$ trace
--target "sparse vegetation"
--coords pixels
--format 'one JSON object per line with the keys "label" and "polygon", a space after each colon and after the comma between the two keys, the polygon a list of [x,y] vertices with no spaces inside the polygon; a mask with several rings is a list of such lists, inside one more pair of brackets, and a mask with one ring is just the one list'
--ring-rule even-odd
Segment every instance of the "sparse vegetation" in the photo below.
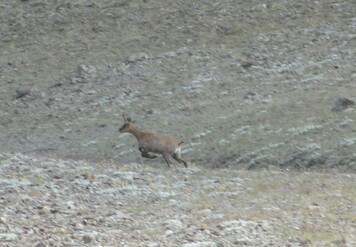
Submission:
{"label": "sparse vegetation", "polygon": [[[133,1],[116,3],[107,0],[99,2],[65,1],[54,5],[44,1],[10,2],[3,5],[7,14],[0,17],[3,48],[0,83],[4,86],[0,92],[2,107],[0,126],[2,152],[45,152],[70,158],[109,159],[143,162],[138,156],[133,140],[115,134],[123,111],[132,112],[142,128],[154,131],[160,129],[166,134],[173,134],[185,140],[184,155],[192,162],[213,166],[225,166],[262,168],[268,163],[278,165],[283,169],[300,168],[308,164],[308,169],[337,169],[341,171],[354,171],[354,110],[352,106],[341,112],[331,111],[338,98],[353,98],[354,59],[352,55],[353,5],[349,0],[336,3],[329,1],[304,3],[288,2],[265,2],[203,3],[151,1]],[[321,146],[317,163],[306,157],[297,157],[301,147],[314,142]],[[267,148],[274,143],[286,143],[276,148]],[[18,98],[18,92],[30,92]],[[330,162],[330,154],[337,158]]]}
{"label": "sparse vegetation", "polygon": [[[354,42],[355,36],[355,2],[350,0],[332,1],[198,1],[108,0],[68,1],[31,0],[27,1],[3,1],[0,5],[0,106],[0,205],[0,242],[6,246],[78,245],[151,246],[229,246],[240,245],[263,246],[355,246],[355,178],[356,166],[355,151],[356,139]],[[130,112],[142,129],[174,136],[185,141],[181,151],[190,166],[166,170],[163,158],[151,161],[140,159],[135,140],[118,132],[123,112]]]}

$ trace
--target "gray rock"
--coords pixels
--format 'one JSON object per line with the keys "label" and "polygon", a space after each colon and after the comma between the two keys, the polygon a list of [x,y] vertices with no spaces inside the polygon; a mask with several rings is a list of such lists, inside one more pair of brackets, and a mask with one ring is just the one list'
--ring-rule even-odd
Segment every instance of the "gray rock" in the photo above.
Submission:
{"label": "gray rock", "polygon": [[18,236],[16,235],[18,234],[12,233],[0,233],[0,240],[8,241],[12,241],[16,240]]}
{"label": "gray rock", "polygon": [[238,220],[231,220],[233,221],[228,221],[222,222],[219,226],[219,228],[229,232],[232,231],[238,231],[242,229],[243,230],[247,228],[254,228],[258,226],[258,223],[252,221]]}
{"label": "gray rock", "polygon": [[83,240],[84,244],[88,244],[92,242],[92,238],[88,236],[83,236]]}
{"label": "gray rock", "polygon": [[355,102],[349,99],[345,98],[340,98],[336,100],[335,105],[332,109],[332,111],[342,111],[350,107],[355,104]]}
{"label": "gray rock", "polygon": [[183,223],[181,221],[172,219],[170,220],[165,221],[164,225],[166,229],[174,231],[177,231],[183,228]]}
{"label": "gray rock", "polygon": [[171,230],[166,230],[165,235],[165,236],[169,236],[174,234],[175,233]]}
{"label": "gray rock", "polygon": [[234,244],[239,245],[237,246],[244,245],[252,245],[253,243],[253,241],[247,237],[239,237],[234,240]]}
{"label": "gray rock", "polygon": [[47,246],[43,243],[41,242],[37,244],[36,243],[35,247],[45,247]]}
{"label": "gray rock", "polygon": [[91,75],[96,73],[97,71],[97,70],[94,66],[86,65],[82,65],[84,64],[80,65],[79,64],[78,72],[79,70],[79,75],[82,76],[86,76],[87,74]]}
{"label": "gray rock", "polygon": [[185,244],[181,245],[181,247],[215,247],[219,246],[214,242],[206,241],[202,242],[197,242]]}
{"label": "gray rock", "polygon": [[156,242],[150,242],[152,243],[147,243],[147,247],[159,247],[160,245],[160,243]]}
{"label": "gray rock", "polygon": [[0,224],[4,224],[4,225],[8,224],[8,222],[7,218],[3,217],[0,217]]}

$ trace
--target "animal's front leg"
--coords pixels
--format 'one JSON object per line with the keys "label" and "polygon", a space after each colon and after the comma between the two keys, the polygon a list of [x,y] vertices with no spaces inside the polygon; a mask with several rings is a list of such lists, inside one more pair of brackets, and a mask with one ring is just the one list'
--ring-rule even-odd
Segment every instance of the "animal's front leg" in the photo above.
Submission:
{"label": "animal's front leg", "polygon": [[162,152],[162,155],[164,158],[169,168],[170,168],[172,163],[170,159],[170,157],[171,157],[169,153],[164,152],[163,154]]}
{"label": "animal's front leg", "polygon": [[144,148],[140,147],[139,148],[140,153],[141,151],[141,156],[145,158],[152,159],[157,158],[157,156],[155,155],[150,155]]}

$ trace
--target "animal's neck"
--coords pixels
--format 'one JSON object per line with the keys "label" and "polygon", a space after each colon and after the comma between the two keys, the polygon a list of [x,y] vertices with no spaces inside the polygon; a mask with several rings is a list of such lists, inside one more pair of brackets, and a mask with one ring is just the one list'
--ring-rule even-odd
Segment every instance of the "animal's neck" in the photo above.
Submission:
{"label": "animal's neck", "polygon": [[132,127],[129,132],[135,136],[138,141],[139,139],[146,133],[133,126]]}

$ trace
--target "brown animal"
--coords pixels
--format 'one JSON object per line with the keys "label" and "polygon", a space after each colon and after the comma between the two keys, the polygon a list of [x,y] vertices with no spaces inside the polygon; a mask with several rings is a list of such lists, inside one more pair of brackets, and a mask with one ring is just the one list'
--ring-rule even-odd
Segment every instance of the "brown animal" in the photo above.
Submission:
{"label": "brown animal", "polygon": [[161,153],[170,168],[171,163],[171,157],[180,163],[183,163],[185,167],[188,167],[187,163],[181,158],[181,146],[183,143],[183,141],[179,141],[175,138],[170,136],[159,135],[152,133],[148,132],[144,132],[136,128],[132,123],[131,118],[123,114],[124,122],[123,126],[119,129],[120,133],[126,133],[124,132],[130,133],[135,136],[138,142],[139,146],[139,151],[141,152],[141,156],[145,158],[153,159],[158,156],[149,154],[149,152],[160,154]]}

